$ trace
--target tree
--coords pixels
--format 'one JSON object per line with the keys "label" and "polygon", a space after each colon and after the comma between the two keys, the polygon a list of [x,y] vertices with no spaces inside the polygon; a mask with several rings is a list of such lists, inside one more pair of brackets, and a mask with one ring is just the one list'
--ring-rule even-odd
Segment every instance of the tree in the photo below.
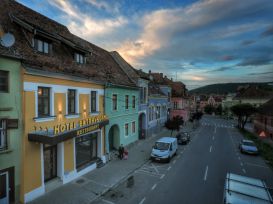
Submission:
{"label": "tree", "polygon": [[178,116],[173,117],[173,119],[168,119],[165,123],[165,127],[170,130],[171,130],[171,135],[172,137],[173,130],[177,130],[178,131],[180,130],[180,126],[184,124],[184,122],[183,117],[176,115]]}
{"label": "tree", "polygon": [[244,104],[238,104],[231,107],[231,111],[234,112],[232,113],[238,117],[238,128],[243,129],[244,129],[246,123],[248,119],[251,115],[257,111],[255,107],[248,103]]}
{"label": "tree", "polygon": [[217,113],[215,114],[222,115],[223,109],[221,104],[219,104],[216,109],[215,111]]}
{"label": "tree", "polygon": [[206,105],[204,108],[204,112],[208,114],[213,114],[211,113],[215,112],[215,108],[211,105]]}

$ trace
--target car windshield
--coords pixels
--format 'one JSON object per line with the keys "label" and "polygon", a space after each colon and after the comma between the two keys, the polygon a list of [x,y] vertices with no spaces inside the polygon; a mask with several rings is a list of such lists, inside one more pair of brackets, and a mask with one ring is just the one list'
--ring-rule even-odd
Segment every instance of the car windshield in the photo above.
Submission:
{"label": "car windshield", "polygon": [[168,150],[170,145],[171,144],[160,142],[156,142],[154,148],[154,149],[163,150]]}
{"label": "car windshield", "polygon": [[252,142],[245,141],[244,143],[243,141],[243,145],[248,146],[254,146],[256,145]]}

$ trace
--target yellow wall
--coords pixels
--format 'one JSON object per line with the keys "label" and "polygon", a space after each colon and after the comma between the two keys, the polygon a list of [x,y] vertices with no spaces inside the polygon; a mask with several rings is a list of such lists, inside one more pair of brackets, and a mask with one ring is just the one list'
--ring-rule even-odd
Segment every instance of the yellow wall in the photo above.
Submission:
{"label": "yellow wall", "polygon": [[[33,132],[35,125],[37,129],[41,128],[44,129],[47,127],[52,128],[54,125],[72,122],[77,122],[85,117],[89,117],[90,107],[90,94],[79,94],[79,112],[80,114],[78,118],[70,119],[65,118],[66,110],[66,93],[54,93],[54,112],[56,116],[56,120],[45,122],[36,122],[32,119],[35,117],[35,92],[27,91],[23,92],[24,100],[23,102],[24,106],[24,115],[25,121],[23,149],[23,156],[22,179],[21,196],[21,201],[23,201],[23,195],[29,192],[34,190],[42,185],[41,164],[41,151],[39,143],[31,142],[28,141],[28,133]],[[103,86],[95,84],[83,82],[77,82],[68,80],[51,78],[47,77],[36,76],[24,74],[24,82],[32,82],[70,86],[90,88],[103,89]],[[64,142],[64,171],[69,172],[74,170],[74,146],[73,139]],[[100,100],[103,100],[103,96],[99,96],[100,103],[100,107],[101,114],[104,113],[103,106]],[[104,130],[102,136],[104,142]],[[86,113],[84,113],[84,108],[86,109]]]}
{"label": "yellow wall", "polygon": [[26,103],[25,110],[24,120],[25,122],[25,126],[23,142],[23,165],[24,163],[23,172],[23,176],[24,181],[22,186],[23,190],[25,193],[30,191],[41,186],[42,185],[41,170],[41,163],[40,144],[38,143],[28,142],[28,133],[32,131],[33,129],[33,119],[35,116],[35,93],[33,92],[25,92],[24,95],[25,105]]}

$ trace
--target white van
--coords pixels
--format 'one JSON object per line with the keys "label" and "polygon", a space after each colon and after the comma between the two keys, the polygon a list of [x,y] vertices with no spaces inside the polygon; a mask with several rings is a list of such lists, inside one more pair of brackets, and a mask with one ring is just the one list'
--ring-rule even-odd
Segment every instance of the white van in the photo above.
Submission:
{"label": "white van", "polygon": [[177,138],[169,137],[163,137],[156,141],[151,153],[151,159],[154,161],[165,161],[170,162],[171,158],[176,154],[177,150]]}

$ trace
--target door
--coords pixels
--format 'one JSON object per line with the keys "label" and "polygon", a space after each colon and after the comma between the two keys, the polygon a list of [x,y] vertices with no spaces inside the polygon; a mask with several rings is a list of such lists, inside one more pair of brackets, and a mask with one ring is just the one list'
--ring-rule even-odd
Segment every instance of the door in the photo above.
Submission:
{"label": "door", "polygon": [[0,204],[8,204],[9,202],[9,181],[8,172],[3,172],[5,173],[0,173]]}
{"label": "door", "polygon": [[45,182],[50,180],[56,177],[57,177],[57,147],[56,145],[52,146],[46,145],[44,147],[44,180]]}

